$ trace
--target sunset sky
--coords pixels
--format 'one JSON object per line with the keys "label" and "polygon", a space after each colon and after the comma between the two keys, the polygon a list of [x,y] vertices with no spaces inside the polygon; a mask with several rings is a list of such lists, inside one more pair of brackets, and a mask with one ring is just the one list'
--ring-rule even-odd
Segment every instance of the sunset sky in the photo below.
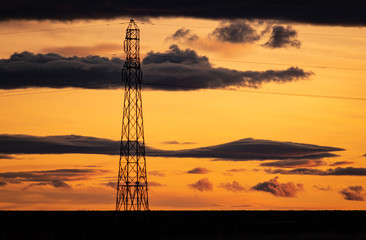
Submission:
{"label": "sunset sky", "polygon": [[141,54],[143,78],[143,111],[149,187],[150,210],[203,210],[366,209],[366,80],[366,20],[364,15],[365,4],[358,1],[338,1],[328,9],[325,5],[313,6],[310,1],[297,5],[291,1],[284,1],[284,5],[268,4],[272,1],[245,1],[224,5],[195,6],[195,2],[174,6],[155,5],[125,6],[113,1],[80,9],[83,1],[77,0],[74,6],[64,5],[60,1],[37,8],[26,1],[18,1],[21,11],[9,0],[0,13],[0,210],[114,210],[116,194],[115,186],[118,168],[123,93],[121,71],[125,57],[122,47],[128,22],[134,18],[141,31]]}

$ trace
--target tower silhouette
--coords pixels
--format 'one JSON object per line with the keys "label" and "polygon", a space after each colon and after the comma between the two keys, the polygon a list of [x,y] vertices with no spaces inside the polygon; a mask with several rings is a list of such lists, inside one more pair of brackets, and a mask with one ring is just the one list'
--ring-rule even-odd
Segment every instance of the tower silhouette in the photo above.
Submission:
{"label": "tower silhouette", "polygon": [[116,206],[116,211],[134,211],[149,210],[148,199],[147,173],[146,168],[145,148],[141,92],[142,72],[140,66],[140,58],[139,54],[140,46],[140,30],[132,18],[126,30],[126,35],[124,43],[124,50],[126,54],[126,59],[122,71],[122,79],[125,84],[124,104],[123,111],[122,128],[120,154]]}

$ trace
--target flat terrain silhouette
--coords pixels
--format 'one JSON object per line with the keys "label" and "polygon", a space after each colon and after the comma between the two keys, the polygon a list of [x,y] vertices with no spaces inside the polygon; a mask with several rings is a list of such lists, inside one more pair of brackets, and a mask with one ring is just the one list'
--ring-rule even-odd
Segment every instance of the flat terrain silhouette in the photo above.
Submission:
{"label": "flat terrain silhouette", "polygon": [[0,240],[29,239],[76,239],[80,240],[87,239],[353,239],[366,239],[366,211],[360,211],[159,211],[137,212],[93,211],[0,211],[0,224],[1,228],[0,235]]}

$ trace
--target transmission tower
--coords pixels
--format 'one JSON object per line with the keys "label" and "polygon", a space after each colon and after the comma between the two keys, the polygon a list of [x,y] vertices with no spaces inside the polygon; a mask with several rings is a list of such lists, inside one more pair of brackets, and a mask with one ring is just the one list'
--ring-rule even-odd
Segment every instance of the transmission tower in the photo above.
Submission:
{"label": "transmission tower", "polygon": [[148,199],[147,173],[146,166],[145,149],[142,104],[141,92],[142,72],[140,66],[139,46],[140,36],[140,31],[135,22],[131,19],[126,31],[126,35],[124,43],[124,50],[126,54],[126,59],[122,71],[122,79],[125,84],[124,106],[123,111],[122,128],[120,154],[118,179],[117,190],[116,211],[134,211],[149,210]]}

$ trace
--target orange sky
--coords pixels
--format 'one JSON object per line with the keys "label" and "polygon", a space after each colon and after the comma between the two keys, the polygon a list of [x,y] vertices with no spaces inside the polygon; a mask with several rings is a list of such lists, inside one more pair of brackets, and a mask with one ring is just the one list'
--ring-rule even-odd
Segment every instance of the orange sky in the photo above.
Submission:
{"label": "orange sky", "polygon": [[[366,101],[360,100],[293,96],[262,93],[268,92],[365,98],[366,82],[364,78],[366,71],[366,29],[359,27],[334,27],[290,24],[298,33],[297,39],[301,41],[301,48],[289,48],[269,49],[261,46],[265,40],[249,44],[238,44],[223,42],[208,36],[218,25],[219,21],[176,18],[160,18],[145,22],[137,21],[141,31],[141,52],[143,58],[149,51],[166,52],[173,41],[167,37],[183,26],[199,36],[199,40],[194,42],[185,41],[175,42],[181,49],[190,48],[207,57],[213,66],[244,71],[264,71],[269,69],[282,70],[294,65],[314,73],[309,79],[286,83],[265,83],[258,89],[242,88],[231,91],[227,89],[186,91],[173,91],[147,90],[143,92],[145,139],[147,146],[162,149],[187,149],[221,144],[245,138],[263,139],[275,141],[303,143],[343,148],[338,157],[321,159],[328,164],[313,168],[324,170],[332,168],[329,164],[341,161],[354,162],[341,167],[366,168],[365,147],[366,125]],[[215,159],[191,158],[147,157],[148,179],[152,183],[149,194],[150,208],[154,210],[171,209],[366,209],[366,201],[349,201],[339,192],[351,186],[362,186],[365,194],[366,176],[324,176],[269,174],[259,161],[224,161]],[[0,134],[24,134],[37,136],[66,135],[72,134],[116,140],[120,139],[123,91],[119,89],[105,90],[28,88],[30,89],[0,90]],[[15,159],[0,159],[1,173],[10,172],[45,171],[59,169],[93,169],[90,173],[66,182],[71,187],[59,188],[48,185],[31,185],[27,182],[6,184],[0,187],[0,209],[55,210],[113,210],[115,206],[115,190],[105,183],[116,181],[118,161],[118,156],[83,154],[26,154],[14,155]],[[123,57],[122,44],[128,19],[62,22],[48,21],[20,21],[0,22],[0,58],[6,59],[15,52],[58,53],[64,56],[76,56],[98,55],[108,57]],[[266,192],[251,189],[258,183],[268,181],[277,177],[280,184],[302,184],[295,197],[282,197]],[[189,186],[206,177],[213,184],[213,189],[202,192]],[[235,192],[224,189],[223,184],[237,182],[245,189]],[[198,167],[209,169],[207,174],[187,174],[187,171]],[[165,141],[191,142],[189,144],[166,144]],[[245,169],[234,173],[227,173],[231,169]]]}

